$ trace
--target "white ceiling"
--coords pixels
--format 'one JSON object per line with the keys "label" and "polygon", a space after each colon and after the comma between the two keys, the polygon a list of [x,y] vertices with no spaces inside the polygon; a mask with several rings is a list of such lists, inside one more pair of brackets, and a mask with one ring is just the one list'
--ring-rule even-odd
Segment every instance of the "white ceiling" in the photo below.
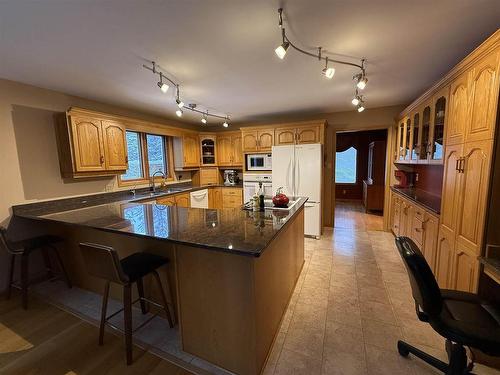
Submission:
{"label": "white ceiling", "polygon": [[[368,108],[407,103],[416,97],[500,26],[500,4],[499,0],[420,0],[416,1],[388,0],[354,0],[348,1],[292,0],[280,2],[275,0],[183,0],[161,1],[101,0],[46,0],[42,1],[0,0],[0,77],[168,117],[174,117],[175,107],[172,88],[165,96],[158,90],[156,77],[140,66],[148,60],[155,60],[180,83],[184,100],[220,113],[229,113],[234,122],[248,122],[283,113],[302,112],[333,112],[353,109],[350,103],[354,89],[352,75],[357,71],[345,66],[336,66],[336,74],[331,81],[320,75],[323,64],[291,50],[282,62],[273,53],[281,38],[277,22],[277,7],[283,5],[289,38],[300,46],[314,50],[318,45],[345,56],[366,57],[369,82],[365,91]],[[199,116],[184,116],[187,121],[199,121]]]}

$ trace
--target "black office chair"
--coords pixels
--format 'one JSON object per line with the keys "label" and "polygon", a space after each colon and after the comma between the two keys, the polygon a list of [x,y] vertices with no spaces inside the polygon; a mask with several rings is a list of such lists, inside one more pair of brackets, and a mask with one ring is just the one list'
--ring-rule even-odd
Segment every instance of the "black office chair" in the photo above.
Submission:
{"label": "black office chair", "polygon": [[398,341],[398,348],[399,354],[405,357],[411,353],[446,374],[452,375],[459,374],[472,374],[473,362],[468,364],[466,352],[464,346],[478,349],[491,356],[500,356],[500,307],[483,300],[476,295],[471,293],[450,290],[440,289],[429,266],[421,252],[412,240],[406,237],[396,237],[396,244],[408,272],[417,315],[420,320],[429,323],[435,331],[446,339],[446,349],[449,360],[448,364],[402,341]]}

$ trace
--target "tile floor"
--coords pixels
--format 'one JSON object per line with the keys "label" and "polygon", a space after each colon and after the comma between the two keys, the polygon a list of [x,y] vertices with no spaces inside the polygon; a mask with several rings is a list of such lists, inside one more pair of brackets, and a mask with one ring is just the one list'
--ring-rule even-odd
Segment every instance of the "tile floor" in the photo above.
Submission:
{"label": "tile floor", "polygon": [[[435,374],[435,370],[415,358],[406,359],[398,355],[396,346],[397,340],[402,339],[445,361],[444,341],[428,324],[420,322],[416,316],[407,275],[394,243],[394,236],[390,233],[366,228],[382,227],[382,218],[372,215],[368,218],[359,210],[347,215],[345,206],[334,230],[326,231],[320,240],[306,239],[305,250],[305,264],[264,373],[277,375],[288,374],[371,374]],[[494,370],[479,366],[473,371],[478,374],[500,374]]]}

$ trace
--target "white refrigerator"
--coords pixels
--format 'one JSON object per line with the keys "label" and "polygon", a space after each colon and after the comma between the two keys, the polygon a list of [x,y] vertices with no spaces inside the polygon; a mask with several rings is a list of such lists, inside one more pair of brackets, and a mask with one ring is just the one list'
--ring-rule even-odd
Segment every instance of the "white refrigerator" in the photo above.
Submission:
{"label": "white refrigerator", "polygon": [[292,199],[294,197],[309,197],[305,205],[305,234],[309,236],[319,237],[321,233],[321,198],[322,176],[322,144],[306,144],[302,145],[272,146],[272,179],[273,193],[275,193],[279,187],[283,187],[284,193]]}

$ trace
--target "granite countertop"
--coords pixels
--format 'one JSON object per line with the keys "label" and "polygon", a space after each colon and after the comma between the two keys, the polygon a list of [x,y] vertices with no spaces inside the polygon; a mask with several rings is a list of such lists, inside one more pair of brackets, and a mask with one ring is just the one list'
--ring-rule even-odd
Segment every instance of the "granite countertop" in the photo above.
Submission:
{"label": "granite countertop", "polygon": [[392,190],[417,203],[421,205],[427,209],[439,215],[441,206],[441,197],[429,193],[423,190],[415,188],[402,188],[391,186],[391,190]]}
{"label": "granite countertop", "polygon": [[127,202],[121,201],[65,211],[39,215],[34,212],[24,211],[16,213],[17,216],[25,218],[93,228],[99,230],[124,234],[133,236],[150,238],[225,252],[258,257],[279,232],[303,206],[308,198],[297,198],[298,202],[289,210],[246,211],[240,208],[216,210],[211,209],[191,208],[161,205],[151,202]]}

